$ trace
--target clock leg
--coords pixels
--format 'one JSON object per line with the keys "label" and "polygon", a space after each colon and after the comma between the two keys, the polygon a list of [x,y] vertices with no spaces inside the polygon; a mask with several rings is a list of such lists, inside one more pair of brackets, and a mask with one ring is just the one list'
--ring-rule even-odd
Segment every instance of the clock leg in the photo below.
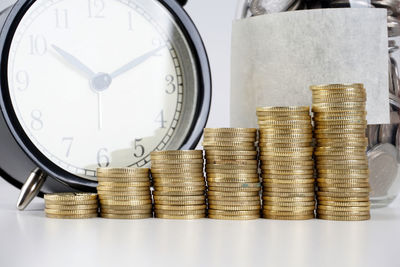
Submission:
{"label": "clock leg", "polygon": [[18,199],[17,206],[18,210],[24,210],[35,197],[36,197],[44,183],[48,175],[38,168],[37,168],[33,170],[29,176],[21,189],[20,195]]}

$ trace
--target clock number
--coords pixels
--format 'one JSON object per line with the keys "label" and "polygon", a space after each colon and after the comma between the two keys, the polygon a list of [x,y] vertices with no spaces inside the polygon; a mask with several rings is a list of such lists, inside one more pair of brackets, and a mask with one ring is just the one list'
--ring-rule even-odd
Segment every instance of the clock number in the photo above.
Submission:
{"label": "clock number", "polygon": [[108,154],[108,149],[104,148],[102,148],[98,151],[97,156],[97,160],[99,168],[100,167],[108,167],[110,164],[110,160]]}
{"label": "clock number", "polygon": [[137,144],[143,140],[141,139],[135,139],[134,144],[135,151],[134,156],[137,158],[139,158],[143,156],[145,152],[145,149],[143,145],[139,144]]}
{"label": "clock number", "polygon": [[68,14],[68,10],[66,9],[61,10],[57,9],[55,9],[56,23],[56,28],[65,29],[69,28]]}
{"label": "clock number", "polygon": [[41,111],[37,110],[33,110],[31,113],[31,117],[32,119],[31,124],[31,128],[34,130],[38,131],[42,129],[43,127],[42,115]]}
{"label": "clock number", "polygon": [[128,13],[128,22],[129,24],[128,29],[131,31],[133,31],[133,14],[130,10]]}
{"label": "clock number", "polygon": [[30,42],[30,54],[33,55],[40,55],[40,56],[44,55],[47,51],[47,42],[45,38],[41,35],[36,35],[38,36],[32,35],[29,36]]}
{"label": "clock number", "polygon": [[105,5],[104,0],[88,0],[88,4],[89,18],[104,18],[104,16],[103,12],[105,8]]}
{"label": "clock number", "polygon": [[165,125],[167,122],[164,118],[164,112],[162,109],[161,111],[157,117],[155,121],[155,122],[160,123],[160,128],[164,129],[166,128]]}
{"label": "clock number", "polygon": [[165,77],[166,83],[167,81],[167,86],[166,90],[165,90],[167,94],[171,94],[175,93],[176,89],[176,85],[174,83],[174,76],[172,75],[168,75]]}
{"label": "clock number", "polygon": [[74,138],[72,137],[64,137],[62,140],[63,143],[66,143],[67,147],[67,148],[65,156],[68,157],[69,157],[72,145]]}
{"label": "clock number", "polygon": [[27,72],[25,71],[18,71],[16,74],[16,82],[18,83],[18,87],[16,88],[20,91],[24,91],[28,88],[29,84],[29,76]]}

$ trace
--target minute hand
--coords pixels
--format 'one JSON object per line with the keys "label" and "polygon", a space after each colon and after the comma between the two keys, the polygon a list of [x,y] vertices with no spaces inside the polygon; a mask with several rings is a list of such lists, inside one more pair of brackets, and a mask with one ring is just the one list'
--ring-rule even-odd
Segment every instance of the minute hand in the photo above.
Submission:
{"label": "minute hand", "polygon": [[145,54],[137,58],[136,58],[120,68],[116,70],[110,74],[111,78],[113,79],[122,74],[128,71],[144,62],[148,59],[153,56],[160,50],[166,46],[161,46],[149,52],[148,52]]}

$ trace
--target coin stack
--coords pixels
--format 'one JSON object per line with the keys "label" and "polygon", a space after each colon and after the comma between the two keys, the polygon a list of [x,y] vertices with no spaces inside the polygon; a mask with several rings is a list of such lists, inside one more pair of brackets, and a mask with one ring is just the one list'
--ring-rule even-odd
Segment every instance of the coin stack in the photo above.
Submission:
{"label": "coin stack", "polygon": [[152,218],[152,203],[150,187],[149,169],[145,168],[97,168],[98,185],[97,189],[100,201],[101,209],[101,217],[105,218],[124,219],[137,219]]}
{"label": "coin stack", "polygon": [[206,199],[205,194],[206,184],[203,170],[204,166],[203,151],[199,150],[194,150],[186,151],[183,150],[179,151],[156,151],[151,153],[152,168],[151,169],[154,187],[155,216],[158,218],[171,219],[196,219],[206,217]]}
{"label": "coin stack", "polygon": [[316,154],[318,177],[318,203],[317,214],[320,219],[335,220],[366,220],[370,219],[369,184],[369,178],[368,161],[366,155],[366,149],[368,141],[365,135],[366,127],[366,92],[363,84],[352,84],[344,85],[335,84],[331,85],[323,85],[311,86],[313,97],[313,106],[315,129],[315,135],[317,142]]}
{"label": "coin stack", "polygon": [[312,138],[313,140],[310,109],[307,105],[303,107],[267,107],[257,108],[257,113],[260,130],[259,144],[263,187],[263,216],[268,219],[293,220],[302,220],[314,218],[315,202],[315,189],[314,168]]}
{"label": "coin stack", "polygon": [[208,214],[210,218],[217,219],[239,220],[256,219],[260,217],[260,185],[258,171],[257,153],[255,144],[257,136],[257,130],[244,128],[219,128],[217,129],[205,129],[203,144],[206,156],[206,168],[208,188]]}
{"label": "coin stack", "polygon": [[53,194],[45,194],[44,198],[45,200],[45,210],[46,216],[50,218],[67,219],[83,219],[97,217],[98,215],[98,203],[97,194],[87,193],[57,193]]}

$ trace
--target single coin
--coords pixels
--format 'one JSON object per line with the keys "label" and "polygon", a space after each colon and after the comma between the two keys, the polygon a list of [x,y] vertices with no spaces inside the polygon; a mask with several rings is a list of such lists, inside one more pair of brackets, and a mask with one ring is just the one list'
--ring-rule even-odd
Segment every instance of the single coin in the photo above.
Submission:
{"label": "single coin", "polygon": [[295,210],[287,211],[273,210],[263,209],[262,212],[264,215],[268,215],[285,216],[292,216],[305,215],[309,215],[314,214],[314,210]]}
{"label": "single coin", "polygon": [[209,131],[204,133],[204,137],[211,138],[253,138],[257,136],[257,132],[209,132]]}
{"label": "single coin", "polygon": [[94,200],[88,200],[70,201],[64,201],[54,200],[56,201],[50,200],[45,200],[45,204],[48,205],[55,205],[68,206],[85,205],[97,205],[98,201],[97,199],[92,199]]}
{"label": "single coin", "polygon": [[263,189],[264,192],[269,192],[286,193],[310,193],[314,191],[314,187],[304,187],[306,188],[300,187],[285,188],[271,187],[266,187],[266,185]]}
{"label": "single coin", "polygon": [[120,192],[131,192],[136,191],[134,192],[142,191],[146,191],[150,190],[150,187],[148,186],[143,186],[139,187],[137,186],[125,187],[121,187],[107,186],[99,185],[97,188],[98,192],[103,191]]}
{"label": "single coin", "polygon": [[138,183],[149,182],[150,180],[149,176],[145,176],[147,177],[135,178],[108,178],[98,177],[97,179],[99,183],[119,183],[117,184],[124,183]]}
{"label": "single coin", "polygon": [[204,191],[206,188],[207,187],[203,184],[202,186],[198,186],[188,187],[189,186],[183,187],[179,187],[173,186],[175,187],[163,186],[156,186],[154,189],[159,192],[161,191],[162,192],[193,192]]}
{"label": "single coin", "polygon": [[296,112],[309,112],[310,108],[309,106],[288,106],[286,107],[257,107],[256,110],[258,112],[280,112],[278,113],[285,112],[291,112],[289,113]]}
{"label": "single coin", "polygon": [[207,178],[207,180],[208,184],[219,183],[255,183],[259,183],[260,181],[258,177],[256,178]]}
{"label": "single coin", "polygon": [[222,187],[210,186],[207,188],[211,191],[228,192],[258,192],[261,190],[261,186],[255,187],[244,187],[246,186],[240,187]]}
{"label": "single coin", "polygon": [[86,205],[58,205],[48,204],[46,203],[45,205],[46,209],[57,210],[90,210],[97,209],[98,207],[97,202],[96,204]]}
{"label": "single coin", "polygon": [[[215,207],[218,206],[259,206],[260,208],[261,204],[260,199],[252,201],[236,201],[238,200],[232,201],[223,201],[219,200],[209,199],[209,205],[213,206],[214,209],[219,209]],[[245,209],[240,209],[243,210],[247,210]]]}
{"label": "single coin", "polygon": [[251,165],[253,166],[258,165],[258,161],[256,160],[215,160],[209,159],[207,158],[206,162],[207,164],[226,165]]}
{"label": "single coin", "polygon": [[180,183],[198,183],[205,182],[205,177],[199,177],[191,178],[193,177],[181,178],[176,178],[172,179],[168,178],[164,178],[154,177],[153,179],[153,183]]}
{"label": "single coin", "polygon": [[150,153],[152,157],[153,156],[165,156],[163,155],[174,156],[178,155],[180,156],[195,155],[199,156],[200,154],[201,156],[203,155],[203,151],[201,150],[165,150],[163,151],[154,151]]}
{"label": "single coin", "polygon": [[[314,205],[308,206],[284,206],[266,205],[264,203],[263,207],[263,211],[267,211],[286,212],[304,212],[313,211],[315,210],[315,206]],[[270,204],[269,202],[268,204]]]}
{"label": "single coin", "polygon": [[259,191],[219,191],[209,190],[207,193],[208,196],[215,196],[232,197],[246,197],[259,196]]}
{"label": "single coin", "polygon": [[285,125],[273,124],[267,125],[269,124],[263,124],[259,125],[260,131],[274,130],[278,130],[297,129],[301,128],[306,130],[308,131],[312,131],[313,127],[310,122],[310,124],[293,124]]}
{"label": "single coin", "polygon": [[369,182],[363,183],[358,182],[358,183],[322,183],[318,182],[318,184],[317,184],[319,188],[333,188],[331,187],[340,188],[370,188],[370,186]]}
{"label": "single coin", "polygon": [[116,196],[149,196],[150,194],[150,188],[149,188],[146,190],[128,191],[120,191],[116,192],[110,191],[104,191],[98,188],[97,190],[99,195],[99,196],[103,196],[101,199],[105,199],[104,196],[105,196],[109,197]]}
{"label": "single coin", "polygon": [[369,193],[367,192],[334,192],[322,191],[318,191],[317,193],[318,197],[322,197],[341,198],[369,198]]}
{"label": "single coin", "polygon": [[267,142],[260,142],[259,145],[260,150],[263,151],[265,147],[266,148],[271,147],[276,148],[274,147],[281,148],[288,148],[295,147],[293,148],[300,147],[311,147],[312,142],[311,141],[303,142],[297,142],[285,143],[285,141],[280,141],[275,143]]}
{"label": "single coin", "polygon": [[370,207],[368,206],[358,206],[354,207],[350,206],[340,207],[336,206],[322,205],[320,202],[318,205],[318,210],[336,211],[341,212],[355,212],[370,211]]}
{"label": "single coin", "polygon": [[264,180],[263,178],[263,183],[268,184],[313,184],[315,183],[315,179],[311,178],[312,179],[271,179],[265,178]]}
{"label": "single coin", "polygon": [[320,160],[340,160],[338,161],[345,160],[362,160],[367,161],[368,159],[365,152],[363,153],[344,155],[332,155],[328,156],[326,155],[322,155],[316,156],[317,161]]}
{"label": "single coin", "polygon": [[301,215],[285,216],[275,215],[265,214],[262,216],[266,219],[281,220],[307,220],[315,218],[315,215],[313,214],[305,215]]}
{"label": "single coin", "polygon": [[314,170],[287,170],[289,171],[281,170],[265,170],[264,173],[265,174],[269,175],[267,174],[285,175],[310,175],[314,174]]}
{"label": "single coin", "polygon": [[148,168],[98,168],[97,171],[97,176],[100,177],[128,177],[133,176],[131,177],[141,176],[141,177],[146,175],[150,172]]}
{"label": "single coin", "polygon": [[326,147],[340,149],[342,149],[345,153],[347,149],[354,149],[358,150],[355,152],[359,153],[363,151],[366,152],[367,143],[366,139],[359,139],[358,141],[354,141],[354,142],[348,139],[333,139],[335,140],[329,139],[317,139],[317,148]]}
{"label": "single coin", "polygon": [[234,175],[249,174],[258,175],[258,170],[257,168],[249,169],[222,169],[207,168],[206,171],[208,177],[211,174],[227,174]]}
{"label": "single coin", "polygon": [[[359,125],[363,125],[366,129],[367,125],[367,120],[363,120],[357,119],[352,120],[348,119],[349,120],[333,120],[319,121],[315,121],[315,126],[316,124],[317,128],[323,128],[332,126],[335,127],[338,125],[354,125],[358,124]],[[348,138],[350,138],[349,136]]]}
{"label": "single coin", "polygon": [[152,178],[155,179],[200,179],[204,178],[204,173],[202,172],[196,172],[194,173],[174,173],[166,174],[162,173],[158,174],[156,173],[152,173]]}
{"label": "single coin", "polygon": [[213,161],[221,161],[226,160],[230,161],[241,160],[239,161],[246,160],[256,160],[257,158],[257,156],[206,156],[207,163],[209,163]]}
{"label": "single coin", "polygon": [[334,192],[343,193],[368,193],[372,190],[369,187],[363,188],[358,187],[358,188],[353,187],[349,188],[337,187],[319,187],[319,192],[327,192],[336,193]]}
{"label": "single coin", "polygon": [[260,210],[259,209],[255,210],[242,210],[238,211],[234,210],[225,210],[209,209],[209,215],[216,215],[233,216],[252,215],[260,214]]}
{"label": "single coin", "polygon": [[133,214],[129,215],[123,214],[115,214],[105,213],[101,213],[101,217],[103,218],[114,219],[143,219],[152,218],[153,216],[153,214],[152,213],[138,214]]}
{"label": "single coin", "polygon": [[278,120],[276,121],[283,120],[311,120],[311,116],[308,114],[303,114],[305,115],[300,114],[286,115],[275,114],[271,114],[269,115],[263,115],[257,116],[257,117],[259,121],[268,120]]}
{"label": "single coin", "polygon": [[253,141],[232,141],[234,140],[228,141],[213,141],[203,140],[203,146],[207,146],[222,147],[227,147],[225,146],[232,147],[254,147],[255,140]]}
{"label": "single coin", "polygon": [[303,111],[256,111],[257,118],[258,117],[267,117],[272,116],[289,117],[294,115],[297,116],[310,116],[310,109],[306,111],[305,110]]}
{"label": "single coin", "polygon": [[186,154],[178,155],[180,154],[170,155],[165,154],[161,155],[155,155],[151,156],[151,160],[154,161],[170,161],[168,160],[177,161],[182,160],[187,161],[203,159],[203,154],[190,154],[184,155]]}
{"label": "single coin", "polygon": [[210,156],[257,156],[257,151],[235,151],[217,150],[207,150],[206,152],[205,150],[206,158]]}
{"label": "single coin", "polygon": [[119,205],[126,206],[134,206],[147,204],[151,204],[152,202],[150,199],[146,200],[127,200],[123,201],[117,200],[112,200],[102,199],[104,200],[100,200],[100,204],[102,205],[106,205],[121,206]]}
{"label": "single coin", "polygon": [[164,168],[158,169],[154,168],[151,170],[152,174],[161,175],[168,174],[189,174],[189,175],[193,173],[193,174],[195,173],[199,174],[199,175],[203,173],[203,169],[202,167],[198,167],[194,168],[187,167],[185,168]]}
{"label": "single coin", "polygon": [[205,134],[212,133],[241,133],[239,132],[246,133],[256,133],[257,131],[257,129],[255,128],[205,128],[204,131]]}
{"label": "single coin", "polygon": [[[361,166],[368,167],[368,161],[362,160],[327,160],[323,159],[321,160],[317,160],[317,164],[316,165],[317,167],[322,166],[333,166],[340,165],[344,167],[348,166],[352,168],[354,166]],[[340,169],[342,169],[341,167]]]}
{"label": "single coin", "polygon": [[297,203],[301,203],[305,202],[306,203],[311,203],[309,202],[315,203],[315,196],[307,197],[276,197],[264,196],[262,197],[263,201],[279,203],[283,204],[281,205],[287,204],[291,204],[296,205]]}
{"label": "single coin", "polygon": [[328,201],[318,201],[319,206],[320,205],[338,207],[370,207],[370,203],[369,201],[359,202],[346,202]]}
{"label": "single coin", "polygon": [[266,128],[260,129],[259,135],[261,139],[262,138],[271,134],[280,134],[278,135],[287,134],[307,134],[312,133],[312,128],[310,127],[303,127],[295,128],[297,127],[292,127],[290,128],[281,129],[277,128]]}
{"label": "single coin", "polygon": [[296,188],[301,188],[305,189],[307,188],[311,190],[314,190],[315,186],[313,183],[309,184],[301,183],[269,183],[263,182],[262,184],[264,188],[291,188],[289,189]]}
{"label": "single coin", "polygon": [[161,210],[156,208],[155,210],[155,214],[167,214],[176,216],[191,215],[206,214],[206,209],[196,210]]}
{"label": "single coin", "polygon": [[172,165],[189,164],[203,164],[204,160],[202,159],[187,159],[171,160],[169,159],[165,160],[153,159],[151,163],[152,163],[152,166],[157,165]]}
{"label": "single coin", "polygon": [[300,174],[295,174],[297,175],[291,174],[286,175],[272,174],[263,174],[260,176],[264,179],[275,179],[286,180],[301,179],[314,180],[314,173],[310,174],[304,174],[306,175]]}
{"label": "single coin", "polygon": [[368,203],[369,205],[369,197],[330,197],[318,196],[318,201],[321,202],[325,202],[325,201],[337,203],[359,203],[357,202]]}
{"label": "single coin", "polygon": [[171,201],[155,200],[155,204],[161,205],[176,206],[184,206],[199,205],[203,205],[206,203],[205,198],[204,200],[186,201]]}
{"label": "single coin", "polygon": [[55,209],[45,208],[45,213],[48,214],[65,215],[70,215],[87,214],[92,214],[97,212],[97,207],[92,209],[76,210],[77,209],[71,210],[63,210]]}
{"label": "single coin", "polygon": [[285,148],[277,147],[269,147],[271,148],[262,149],[260,155],[260,157],[268,156],[269,157],[310,157],[313,155],[313,151],[279,151],[282,149],[305,149],[310,147],[287,147],[289,148],[283,147]]}
{"label": "single coin", "polygon": [[263,164],[261,166],[262,171],[263,170],[281,170],[285,171],[294,170],[314,170],[314,166],[312,165],[304,165],[300,164],[296,165],[297,164],[286,165],[280,164],[282,165]]}
{"label": "single coin", "polygon": [[260,140],[267,141],[273,139],[284,139],[285,137],[289,140],[304,139],[309,139],[313,137],[312,132],[300,133],[295,132],[289,133],[278,133],[275,131],[264,131],[260,136]]}
{"label": "single coin", "polygon": [[263,200],[263,205],[265,206],[284,207],[311,207],[315,208],[316,202],[315,200],[303,202],[287,202],[273,201],[269,201]]}
{"label": "single coin", "polygon": [[251,164],[229,164],[206,164],[206,169],[209,170],[218,170],[222,169],[237,170],[252,170],[257,169],[258,165],[258,164],[257,160],[255,163]]}
{"label": "single coin", "polygon": [[154,183],[154,187],[185,187],[183,188],[190,187],[197,187],[204,188],[205,186],[205,180],[203,180],[199,182],[167,182],[161,181],[163,182],[155,181]]}
{"label": "single coin", "polygon": [[258,179],[258,173],[253,173],[253,172],[251,173],[238,173],[234,174],[224,173],[207,173],[207,179],[210,178],[220,179],[224,178],[235,179],[235,178],[242,179],[247,179],[249,178]]}
{"label": "single coin", "polygon": [[212,195],[208,195],[208,199],[209,201],[226,202],[235,202],[244,203],[251,202],[249,203],[256,202],[260,202],[260,197],[257,193],[257,195],[251,196],[228,196]]}
{"label": "single coin", "polygon": [[155,204],[155,209],[158,210],[178,211],[189,211],[200,210],[204,210],[208,207],[205,204],[201,205],[189,205],[175,206],[167,205]]}
{"label": "single coin", "polygon": [[205,201],[206,198],[204,194],[203,195],[195,196],[159,196],[154,196],[154,200],[157,201],[183,201],[181,202],[190,201]]}
{"label": "single coin", "polygon": [[209,203],[209,209],[215,210],[226,211],[251,211],[255,210],[259,212],[261,208],[261,203],[259,203],[256,205],[249,206],[239,205],[232,205],[226,206],[213,204]]}
{"label": "single coin", "polygon": [[108,205],[102,204],[101,206],[101,210],[105,209],[120,210],[124,210],[122,211],[129,210],[151,210],[153,206],[152,204],[134,205],[130,205],[126,206],[122,205]]}
{"label": "single coin", "polygon": [[337,133],[327,134],[323,133],[325,134],[315,134],[315,138],[320,139],[333,139],[338,138],[342,139],[349,138],[365,138],[365,133],[353,134],[341,134]]}
{"label": "single coin", "polygon": [[364,84],[360,83],[356,83],[350,84],[328,84],[314,85],[310,86],[311,91],[328,90],[343,90],[351,88],[364,90]]}
{"label": "single coin", "polygon": [[292,126],[292,128],[297,128],[297,126],[302,125],[308,126],[311,125],[311,120],[300,120],[292,119],[288,118],[287,120],[268,120],[258,121],[259,126],[267,126],[267,128],[272,128],[271,125],[275,125],[282,126],[280,125],[288,126]]}
{"label": "single coin", "polygon": [[362,178],[358,179],[348,178],[330,179],[323,178],[319,178],[316,180],[320,183],[335,184],[348,184],[365,183],[369,183],[369,179],[367,178]]}
{"label": "single coin", "polygon": [[369,174],[369,170],[365,169],[320,169],[319,171],[318,169],[318,174],[354,174]]}
{"label": "single coin", "polygon": [[235,188],[255,188],[260,189],[261,187],[261,186],[260,182],[252,183],[241,183],[239,182],[229,183],[213,182],[209,181],[208,184],[209,187],[216,187]]}
{"label": "single coin", "polygon": [[191,220],[205,218],[206,216],[205,214],[189,215],[185,215],[179,216],[164,214],[155,214],[156,219],[157,218],[164,219],[184,220]]}
{"label": "single coin", "polygon": [[301,197],[315,197],[315,193],[313,192],[269,192],[263,191],[263,198],[266,197],[278,197],[287,198],[291,198],[296,197],[294,198]]}
{"label": "single coin", "polygon": [[354,102],[366,102],[367,100],[367,95],[365,94],[341,93],[343,94],[323,95],[313,95],[312,100],[314,104],[324,103],[328,103],[347,102],[345,101]]}
{"label": "single coin", "polygon": [[240,151],[246,151],[250,152],[252,151],[256,151],[256,147],[255,145],[251,146],[215,146],[203,145],[204,150],[207,151],[209,150],[216,151],[214,150],[225,151],[235,152]]}
{"label": "single coin", "polygon": [[99,186],[110,187],[114,187],[118,188],[123,187],[125,188],[130,187],[150,187],[150,180],[149,180],[145,182],[134,182],[124,183],[106,182],[99,182]]}
{"label": "single coin", "polygon": [[224,220],[254,220],[260,218],[260,214],[250,215],[231,216],[223,215],[218,215],[210,214],[207,216],[211,219]]}
{"label": "single coin", "polygon": [[188,191],[160,191],[156,189],[153,193],[154,196],[198,196],[206,194],[204,190]]}
{"label": "single coin", "polygon": [[163,164],[157,163],[153,164],[152,162],[152,170],[163,170],[168,169],[166,170],[185,169],[189,169],[193,170],[195,169],[200,170],[202,169],[204,165],[203,163],[189,164],[190,163],[184,164]]}
{"label": "single coin", "polygon": [[51,194],[45,194],[44,197],[45,200],[56,201],[79,201],[96,200],[97,198],[97,194],[93,193],[55,193]]}
{"label": "single coin", "polygon": [[320,129],[315,129],[314,132],[316,134],[337,134],[335,133],[342,134],[351,134],[358,133],[356,134],[364,133],[365,135],[365,129],[361,128],[324,128]]}
{"label": "single coin", "polygon": [[252,136],[254,137],[222,137],[208,136],[204,136],[203,141],[205,143],[224,142],[222,143],[229,142],[249,142],[253,143],[256,142],[256,135]]}
{"label": "single coin", "polygon": [[325,215],[338,216],[366,216],[370,215],[370,213],[369,209],[365,211],[341,211],[323,210],[318,208],[317,210],[317,214]]}
{"label": "single coin", "polygon": [[317,218],[318,217],[320,219],[336,221],[361,221],[370,220],[371,216],[370,215],[350,216],[335,216],[318,214]]}
{"label": "single coin", "polygon": [[101,210],[101,214],[110,214],[127,215],[135,215],[144,214],[148,214],[152,212],[152,208],[144,209],[126,210],[118,210],[114,209],[102,208]]}
{"label": "single coin", "polygon": [[48,218],[61,219],[85,219],[94,218],[98,217],[98,213],[96,211],[95,213],[85,214],[67,215],[50,214],[46,213],[46,217]]}

